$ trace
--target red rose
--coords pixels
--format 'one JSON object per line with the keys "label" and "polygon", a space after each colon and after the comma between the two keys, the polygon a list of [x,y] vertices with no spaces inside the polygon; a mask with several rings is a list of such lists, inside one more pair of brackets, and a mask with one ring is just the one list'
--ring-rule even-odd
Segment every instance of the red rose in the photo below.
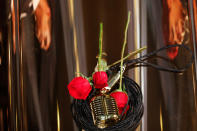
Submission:
{"label": "red rose", "polygon": [[91,91],[91,89],[92,89],[90,84],[88,80],[82,77],[77,77],[75,78],[71,81],[67,87],[71,96],[76,99],[81,99],[85,100]]}
{"label": "red rose", "polygon": [[98,71],[100,72],[95,72],[93,76],[93,80],[95,88],[100,89],[105,87],[109,85],[107,84],[108,78],[106,72],[102,71]]}
{"label": "red rose", "polygon": [[[125,108],[119,108],[119,115],[121,115],[124,109]],[[126,114],[129,109],[129,105],[127,105],[127,109],[126,107],[124,114]]]}
{"label": "red rose", "polygon": [[[119,114],[121,114],[124,108],[127,104],[128,100],[128,96],[126,92],[118,91],[114,92],[113,92],[109,95],[111,96],[115,99],[117,106],[119,110]],[[125,112],[128,110],[127,108]]]}
{"label": "red rose", "polygon": [[116,91],[117,92],[113,92],[109,95],[111,96],[115,99],[117,104],[118,108],[124,108],[128,101],[128,96],[126,92]]}

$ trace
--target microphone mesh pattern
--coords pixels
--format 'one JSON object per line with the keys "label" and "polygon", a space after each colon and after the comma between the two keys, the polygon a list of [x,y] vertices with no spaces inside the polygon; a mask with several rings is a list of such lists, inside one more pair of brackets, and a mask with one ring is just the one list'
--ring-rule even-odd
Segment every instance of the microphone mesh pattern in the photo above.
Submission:
{"label": "microphone mesh pattern", "polygon": [[109,95],[100,95],[95,97],[94,97],[92,102],[90,104],[91,109],[94,123],[98,128],[106,128],[106,127],[114,125],[119,119],[118,110],[116,102],[114,98]]}

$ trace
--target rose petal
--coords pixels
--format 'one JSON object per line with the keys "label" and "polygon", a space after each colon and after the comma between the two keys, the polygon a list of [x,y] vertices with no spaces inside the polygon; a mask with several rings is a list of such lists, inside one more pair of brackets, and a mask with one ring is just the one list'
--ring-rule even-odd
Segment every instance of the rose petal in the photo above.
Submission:
{"label": "rose petal", "polygon": [[95,72],[93,76],[93,80],[95,88],[100,89],[105,87],[109,85],[107,84],[108,78],[106,72],[102,71],[98,71],[100,72]]}
{"label": "rose petal", "polygon": [[91,91],[91,89],[92,89],[90,84],[88,80],[82,77],[77,77],[75,78],[71,81],[67,87],[69,91],[69,93],[73,98],[77,99],[81,99],[85,100]]}
{"label": "rose petal", "polygon": [[[125,108],[118,108],[119,110],[119,115],[121,115],[124,109]],[[127,107],[124,113],[125,115],[129,109],[129,105],[127,105]]]}
{"label": "rose petal", "polygon": [[118,92],[113,92],[109,95],[111,96],[115,99],[117,104],[118,108],[124,108],[128,101],[128,95],[124,92],[116,91]]}

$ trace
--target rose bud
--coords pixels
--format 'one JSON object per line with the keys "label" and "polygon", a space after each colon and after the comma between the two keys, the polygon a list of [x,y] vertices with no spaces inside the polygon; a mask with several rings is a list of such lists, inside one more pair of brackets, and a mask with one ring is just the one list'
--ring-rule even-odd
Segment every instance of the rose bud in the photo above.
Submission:
{"label": "rose bud", "polygon": [[117,106],[119,110],[119,114],[121,114],[124,108],[127,104],[128,100],[128,96],[126,92],[118,90],[118,91],[113,92],[109,95],[111,96],[115,99]]}
{"label": "rose bud", "polygon": [[81,99],[85,100],[89,94],[91,92],[92,88],[88,80],[82,77],[75,77],[69,84],[67,87],[69,91],[69,93],[73,98],[77,99]]}
{"label": "rose bud", "polygon": [[109,85],[107,84],[108,78],[106,72],[102,71],[98,71],[100,72],[95,72],[93,76],[93,80],[95,88],[100,89],[105,87]]}

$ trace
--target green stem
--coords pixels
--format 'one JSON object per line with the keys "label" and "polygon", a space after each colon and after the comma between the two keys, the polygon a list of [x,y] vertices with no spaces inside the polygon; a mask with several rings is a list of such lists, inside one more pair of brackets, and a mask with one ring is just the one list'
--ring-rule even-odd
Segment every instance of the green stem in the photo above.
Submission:
{"label": "green stem", "polygon": [[[135,56],[136,54],[140,53],[144,50],[148,48],[146,47],[147,46],[143,47],[133,52],[130,52],[127,56],[123,58],[123,61],[131,57],[131,56]],[[108,66],[109,69],[110,67],[115,65],[121,62],[122,59],[119,60]]]}
{"label": "green stem", "polygon": [[126,90],[124,82],[123,84],[123,88],[119,86],[120,87],[113,92],[125,92],[126,94]]}
{"label": "green stem", "polygon": [[123,61],[124,53],[127,41],[127,37],[128,27],[130,20],[130,10],[128,13],[128,18],[126,26],[125,32],[124,36],[125,34],[123,46],[121,53],[121,62],[120,67],[121,65],[120,74],[120,89],[122,86],[122,79],[123,71],[122,73],[123,65]]}
{"label": "green stem", "polygon": [[100,23],[100,28],[99,41],[99,51],[98,64],[98,71],[101,71],[101,64],[102,54],[102,50],[103,36],[103,23]]}

